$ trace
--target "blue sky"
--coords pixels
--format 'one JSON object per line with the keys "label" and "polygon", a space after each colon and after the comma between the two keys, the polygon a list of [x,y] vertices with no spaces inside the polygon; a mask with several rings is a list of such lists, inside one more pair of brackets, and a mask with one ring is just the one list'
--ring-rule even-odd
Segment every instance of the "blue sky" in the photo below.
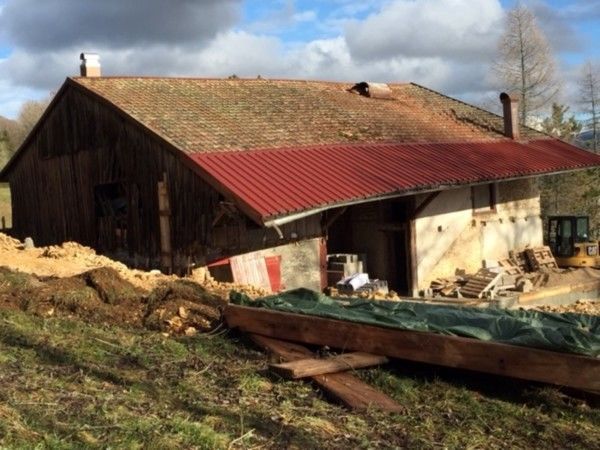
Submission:
{"label": "blue sky", "polygon": [[[516,3],[511,0],[333,0],[327,1],[305,0],[101,0],[0,0],[0,115],[15,118],[23,101],[48,97],[68,76],[77,75],[80,51],[100,52],[103,73],[109,75],[225,76],[229,75],[341,80],[346,81],[414,81],[463,99],[480,104],[497,97],[498,86],[490,73],[505,12]],[[564,81],[561,102],[572,103],[576,90],[577,75],[584,60],[600,60],[600,0],[522,0],[534,13],[556,52],[559,72]]]}

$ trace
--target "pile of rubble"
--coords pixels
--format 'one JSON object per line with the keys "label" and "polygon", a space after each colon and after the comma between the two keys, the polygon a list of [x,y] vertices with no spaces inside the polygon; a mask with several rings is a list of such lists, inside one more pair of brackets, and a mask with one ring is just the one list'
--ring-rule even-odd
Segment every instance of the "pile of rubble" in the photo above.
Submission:
{"label": "pile of rubble", "polygon": [[581,299],[572,304],[564,305],[550,305],[536,306],[535,309],[547,312],[562,313],[575,313],[593,315],[600,315],[600,301],[596,301],[587,299]]}
{"label": "pile of rubble", "polygon": [[526,293],[549,284],[550,280],[558,274],[562,274],[564,270],[559,269],[557,263],[548,247],[538,247],[536,248],[529,248],[519,252],[511,251],[508,258],[498,261],[485,261],[485,267],[480,269],[477,273],[468,275],[463,272],[458,271],[456,276],[447,278],[439,278],[431,282],[429,291],[424,293],[427,297],[447,297],[481,299],[494,299],[500,296],[514,296],[517,292]]}

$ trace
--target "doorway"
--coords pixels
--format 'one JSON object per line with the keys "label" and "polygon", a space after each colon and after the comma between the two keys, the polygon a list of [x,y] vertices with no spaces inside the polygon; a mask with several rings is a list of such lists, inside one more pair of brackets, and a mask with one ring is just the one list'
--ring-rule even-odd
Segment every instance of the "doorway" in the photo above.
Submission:
{"label": "doorway", "polygon": [[[410,232],[409,221],[413,206],[412,198],[401,198],[392,200],[373,202],[348,207],[331,225],[328,230],[327,253],[351,253],[358,254],[363,263],[364,271],[369,274],[369,278],[387,281],[389,289],[395,291],[401,295],[412,295],[411,284]],[[331,215],[335,214],[334,210]]]}
{"label": "doorway", "polygon": [[128,251],[130,246],[128,244],[129,233],[130,193],[125,183],[119,182],[102,184],[94,186],[94,201],[96,221],[96,236],[97,240],[96,247],[102,252],[111,252]]}

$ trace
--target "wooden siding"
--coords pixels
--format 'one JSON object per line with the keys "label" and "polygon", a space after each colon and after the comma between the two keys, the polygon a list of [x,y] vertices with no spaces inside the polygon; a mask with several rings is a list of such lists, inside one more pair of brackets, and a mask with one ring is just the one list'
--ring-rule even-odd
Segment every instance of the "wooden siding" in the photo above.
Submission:
{"label": "wooden siding", "polygon": [[172,244],[175,266],[180,271],[192,261],[200,263],[221,257],[280,244],[291,240],[322,235],[319,215],[282,227],[285,239],[281,240],[274,230],[249,226],[245,218],[231,219],[214,230],[212,224],[218,210],[222,196],[198,176],[170,146],[91,95],[69,86],[15,163],[8,175],[13,198],[13,225],[19,237],[32,236],[38,245],[47,245],[73,240],[111,254],[110,244],[103,229],[112,227],[97,218],[94,187],[111,183],[121,183],[125,190],[127,201],[127,218],[126,251],[116,254],[131,264],[142,267],[157,267],[160,259],[160,243],[157,184],[166,173],[171,209]]}

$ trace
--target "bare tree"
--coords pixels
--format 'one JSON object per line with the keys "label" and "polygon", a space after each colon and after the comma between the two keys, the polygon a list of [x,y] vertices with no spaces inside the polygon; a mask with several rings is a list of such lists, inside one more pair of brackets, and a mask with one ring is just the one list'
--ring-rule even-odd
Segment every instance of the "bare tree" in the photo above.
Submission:
{"label": "bare tree", "polygon": [[45,110],[49,103],[48,99],[36,101],[30,100],[25,102],[21,107],[16,121],[18,126],[12,135],[9,136],[12,144],[14,148],[18,148],[29,133],[33,128]]}
{"label": "bare tree", "polygon": [[590,60],[583,67],[582,75],[580,81],[580,101],[584,108],[584,113],[590,118],[585,122],[589,123],[592,133],[591,147],[594,152],[598,151],[600,126],[600,69],[598,65],[594,65]]}
{"label": "bare tree", "polygon": [[505,31],[499,43],[499,57],[494,70],[504,90],[519,93],[521,102],[520,121],[523,125],[531,113],[548,105],[556,96],[560,88],[560,83],[556,75],[555,58],[546,38],[538,26],[533,13],[523,6],[518,6],[508,12]]}

